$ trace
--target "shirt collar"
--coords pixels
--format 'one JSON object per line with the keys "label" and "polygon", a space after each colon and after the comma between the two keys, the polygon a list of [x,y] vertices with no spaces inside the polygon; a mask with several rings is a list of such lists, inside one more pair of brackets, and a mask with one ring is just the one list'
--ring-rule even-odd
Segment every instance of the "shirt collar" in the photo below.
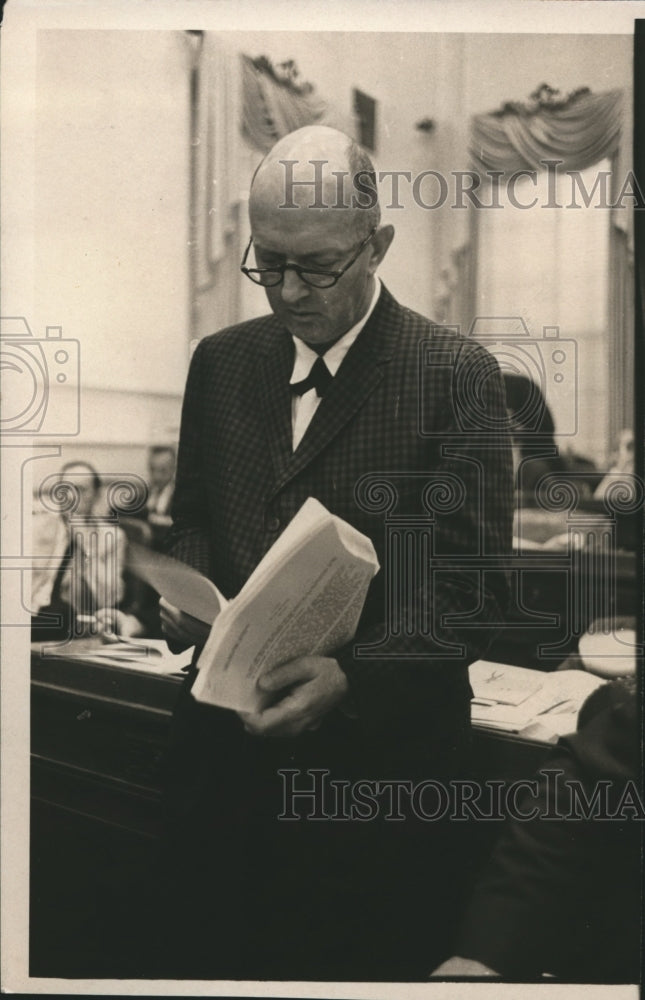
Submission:
{"label": "shirt collar", "polygon": [[[345,356],[370,317],[377,303],[382,285],[380,279],[376,275],[374,293],[368,309],[362,318],[325,352],[324,357],[325,363],[332,376],[335,376]],[[294,365],[290,381],[290,385],[304,379],[309,375],[312,366],[319,355],[299,338],[292,337],[295,347]]]}

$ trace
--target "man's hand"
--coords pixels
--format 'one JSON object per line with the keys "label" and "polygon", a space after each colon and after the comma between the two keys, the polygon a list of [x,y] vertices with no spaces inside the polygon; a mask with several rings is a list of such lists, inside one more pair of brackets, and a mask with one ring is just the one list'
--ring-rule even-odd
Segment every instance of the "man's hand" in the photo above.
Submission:
{"label": "man's hand", "polygon": [[500,974],[476,960],[453,956],[445,961],[432,972],[430,978],[465,977],[477,978],[488,977],[499,977]]}
{"label": "man's hand", "polygon": [[166,514],[159,514],[155,512],[151,512],[148,516],[148,523],[156,527],[164,527],[169,528],[173,522],[171,516]]}
{"label": "man's hand", "polygon": [[261,677],[257,686],[264,692],[276,695],[288,688],[283,698],[260,713],[238,713],[244,722],[246,730],[254,735],[284,737],[296,736],[307,730],[317,729],[326,714],[345,698],[349,689],[347,678],[335,659],[319,656],[309,656],[299,658],[276,667]]}
{"label": "man's hand", "polygon": [[191,646],[204,644],[210,632],[210,626],[199,620],[181,611],[160,597],[159,605],[162,630],[166,638]]}
{"label": "man's hand", "polygon": [[125,613],[118,609],[110,609],[104,608],[96,611],[96,618],[102,633],[117,635],[124,638],[143,636],[144,628],[141,622],[133,615]]}

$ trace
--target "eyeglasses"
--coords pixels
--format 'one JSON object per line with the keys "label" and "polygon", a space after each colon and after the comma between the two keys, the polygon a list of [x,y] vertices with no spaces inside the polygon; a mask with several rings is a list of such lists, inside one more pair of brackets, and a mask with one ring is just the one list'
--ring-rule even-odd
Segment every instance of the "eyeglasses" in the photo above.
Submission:
{"label": "eyeglasses", "polygon": [[359,245],[354,255],[340,270],[328,271],[306,268],[294,263],[286,263],[268,268],[249,268],[245,266],[246,262],[253,240],[252,235],[249,241],[240,267],[241,271],[255,283],[265,287],[271,287],[279,285],[284,279],[284,275],[287,269],[293,270],[304,283],[310,286],[318,288],[328,288],[334,286],[343,275],[356,261],[376,232],[378,227],[374,227],[368,235]]}

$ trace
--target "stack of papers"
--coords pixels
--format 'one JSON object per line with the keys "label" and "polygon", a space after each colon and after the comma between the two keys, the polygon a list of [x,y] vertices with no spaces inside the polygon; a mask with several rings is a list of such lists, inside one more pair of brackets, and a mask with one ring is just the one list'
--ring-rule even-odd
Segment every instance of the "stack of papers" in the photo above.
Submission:
{"label": "stack of papers", "polygon": [[330,654],[353,639],[371,580],[380,569],[372,541],[342,519],[330,513],[317,499],[309,497],[252,573],[237,596],[229,602],[207,578],[185,564],[135,544],[129,547],[129,568],[178,609],[212,626],[211,631],[197,664],[199,672],[191,693],[198,701],[239,711],[259,711],[272,699],[258,688],[257,682],[262,672],[301,656]]}
{"label": "stack of papers", "polygon": [[261,711],[272,698],[258,689],[257,682],[262,673],[279,664],[307,655],[328,655],[354,638],[370,582],[380,567],[371,540],[342,519],[332,514],[315,498],[309,497],[255,569],[238,595],[222,609],[215,621],[198,662],[199,673],[191,693],[199,701],[240,711]]}
{"label": "stack of papers", "polygon": [[180,610],[210,625],[228,602],[211,581],[187,564],[135,542],[128,542],[128,569],[147,583],[171,604]]}
{"label": "stack of papers", "polygon": [[577,670],[546,672],[481,660],[470,665],[469,677],[473,693],[471,705],[471,719],[474,725],[489,729],[515,733],[528,737],[554,743],[559,736],[576,730],[578,712],[587,697],[605,682],[602,678]]}

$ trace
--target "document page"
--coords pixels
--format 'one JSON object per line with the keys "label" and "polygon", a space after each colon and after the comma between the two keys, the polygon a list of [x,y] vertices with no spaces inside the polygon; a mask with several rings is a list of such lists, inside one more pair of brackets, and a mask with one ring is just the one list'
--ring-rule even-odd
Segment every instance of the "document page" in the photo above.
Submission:
{"label": "document page", "polygon": [[227,601],[210,580],[188,565],[180,561],[131,541],[128,545],[128,566],[132,572],[146,582],[171,604],[207,624],[211,625]]}
{"label": "document page", "polygon": [[[318,508],[316,522],[308,522],[298,515],[274,547],[237,597],[222,612],[215,623],[198,663],[199,674],[192,691],[198,700],[238,710],[258,711],[267,701],[257,687],[257,679],[264,670],[303,655],[319,654],[326,655],[351,640],[355,632],[370,581],[379,567],[372,545],[362,551],[357,545],[350,554],[339,530],[339,519],[332,516],[316,501],[306,501]],[[301,529],[306,523],[308,538],[301,537]],[[295,538],[288,539],[292,527]],[[363,536],[346,525],[355,535]]]}
{"label": "document page", "polygon": [[531,736],[535,730],[536,738],[545,739],[547,731],[551,738],[575,730],[578,712],[589,695],[606,681],[601,678],[581,670],[568,670],[547,672],[478,660],[469,667],[469,677],[474,696],[471,702],[471,721],[479,726]]}

